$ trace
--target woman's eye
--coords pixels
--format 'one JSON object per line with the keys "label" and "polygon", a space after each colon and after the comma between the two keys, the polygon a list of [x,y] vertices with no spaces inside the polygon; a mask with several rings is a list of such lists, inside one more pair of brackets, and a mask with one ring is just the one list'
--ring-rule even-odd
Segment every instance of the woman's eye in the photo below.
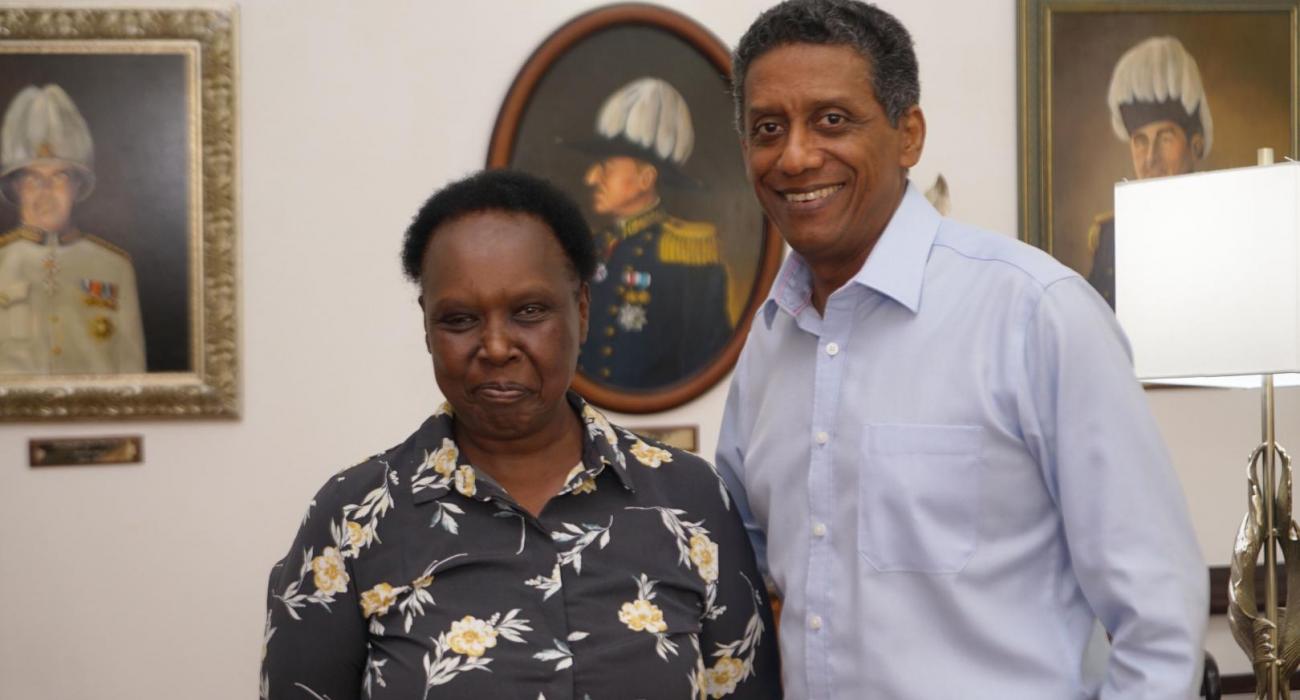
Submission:
{"label": "woman's eye", "polygon": [[449,314],[438,318],[437,325],[453,330],[459,330],[468,328],[474,324],[474,317],[467,314]]}
{"label": "woman's eye", "polygon": [[535,319],[540,317],[547,311],[545,306],[538,304],[528,304],[519,309],[518,314],[521,318],[528,319]]}

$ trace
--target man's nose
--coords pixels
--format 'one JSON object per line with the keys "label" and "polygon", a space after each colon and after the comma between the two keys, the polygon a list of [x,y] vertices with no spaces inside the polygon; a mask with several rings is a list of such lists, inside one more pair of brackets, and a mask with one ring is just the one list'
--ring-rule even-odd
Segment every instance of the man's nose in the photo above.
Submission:
{"label": "man's nose", "polygon": [[794,175],[820,167],[822,163],[822,154],[813,135],[806,128],[796,125],[791,128],[786,139],[778,161],[778,166],[782,172],[788,175]]}
{"label": "man's nose", "polygon": [[601,165],[597,163],[590,166],[586,171],[584,175],[584,183],[588,186],[594,186],[599,183],[601,172]]}

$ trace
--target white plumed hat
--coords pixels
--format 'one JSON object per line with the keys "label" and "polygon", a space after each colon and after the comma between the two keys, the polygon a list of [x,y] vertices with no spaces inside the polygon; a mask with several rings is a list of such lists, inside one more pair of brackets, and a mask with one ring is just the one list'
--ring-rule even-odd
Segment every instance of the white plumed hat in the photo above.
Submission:
{"label": "white plumed hat", "polygon": [[1182,125],[1190,134],[1194,131],[1202,132],[1204,143],[1203,157],[1209,155],[1213,138],[1213,124],[1196,61],[1176,38],[1169,36],[1147,38],[1127,51],[1116,64],[1109,86],[1108,99],[1114,133],[1123,141],[1128,141],[1131,131],[1153,121],[1167,119]]}
{"label": "white plumed hat", "polygon": [[622,139],[651,153],[659,160],[681,166],[689,157],[694,147],[694,135],[689,108],[680,93],[663,79],[644,77],[627,84],[609,96],[599,109],[596,126],[597,135],[610,140]]}

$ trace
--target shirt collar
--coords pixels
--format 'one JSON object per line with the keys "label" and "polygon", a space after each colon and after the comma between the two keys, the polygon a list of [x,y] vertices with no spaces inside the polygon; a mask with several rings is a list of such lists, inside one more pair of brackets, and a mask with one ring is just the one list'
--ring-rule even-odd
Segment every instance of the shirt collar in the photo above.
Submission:
{"label": "shirt collar", "polygon": [[[445,401],[417,432],[404,471],[409,477],[414,503],[420,504],[439,499],[455,490],[469,497],[486,500],[507,494],[486,473],[472,466],[461,456],[454,437],[454,411]],[[581,471],[574,469],[560,493],[567,492],[586,478],[594,479],[608,466],[613,466],[613,472],[625,489],[635,491],[633,480],[627,468],[626,459],[618,444],[619,434],[605,416],[571,390],[566,397],[567,402],[580,418],[583,426],[583,450]],[[467,482],[466,468],[474,477]]]}
{"label": "shirt collar", "polygon": [[[942,217],[909,181],[902,200],[872,250],[867,260],[847,284],[858,284],[883,294],[916,313],[919,309],[925,269]],[[765,324],[770,325],[778,307],[795,317],[811,303],[812,290],[810,272],[805,262],[797,253],[791,252],[783,264],[763,308]]]}

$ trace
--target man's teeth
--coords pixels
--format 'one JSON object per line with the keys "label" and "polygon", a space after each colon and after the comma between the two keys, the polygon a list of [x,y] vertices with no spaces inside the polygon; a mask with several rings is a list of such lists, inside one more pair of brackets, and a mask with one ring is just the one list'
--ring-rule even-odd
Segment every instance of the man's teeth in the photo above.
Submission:
{"label": "man's teeth", "polygon": [[834,185],[809,192],[799,193],[786,193],[785,198],[791,202],[808,202],[827,197],[842,188],[842,185]]}

